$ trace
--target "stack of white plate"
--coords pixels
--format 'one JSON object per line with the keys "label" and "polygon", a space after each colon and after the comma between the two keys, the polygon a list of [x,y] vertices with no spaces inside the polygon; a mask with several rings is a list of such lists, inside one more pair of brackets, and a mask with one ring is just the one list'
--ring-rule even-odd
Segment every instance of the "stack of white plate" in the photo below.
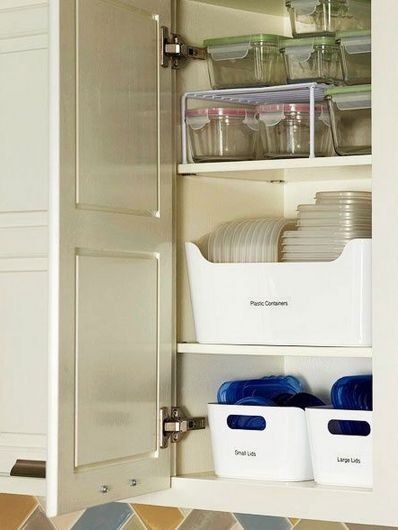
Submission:
{"label": "stack of white plate", "polygon": [[282,261],[295,262],[306,261],[332,261],[340,255],[348,242],[353,239],[362,238],[371,238],[372,228],[372,201],[370,192],[340,191],[333,192],[320,192],[315,195],[316,203],[309,205],[299,205],[298,210],[297,231],[287,231],[283,234],[282,245]]}
{"label": "stack of white plate", "polygon": [[247,219],[226,223],[220,226],[213,232],[204,238],[199,242],[199,246],[209,261],[216,263],[244,263],[275,262],[279,261],[281,246],[281,235],[288,228],[293,229],[295,225],[294,221],[283,218],[263,218],[259,219]]}

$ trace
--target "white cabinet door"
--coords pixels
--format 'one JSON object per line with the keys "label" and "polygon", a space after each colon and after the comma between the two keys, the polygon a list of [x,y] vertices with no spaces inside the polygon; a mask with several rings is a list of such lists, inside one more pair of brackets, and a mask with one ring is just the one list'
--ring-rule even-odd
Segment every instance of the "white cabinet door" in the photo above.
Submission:
{"label": "white cabinet door", "polygon": [[159,449],[159,409],[171,405],[171,356],[173,339],[172,212],[171,70],[159,68],[159,33],[161,25],[170,25],[170,0],[51,0],[50,11],[50,137],[50,378],[49,445],[47,471],[48,483],[48,513],[52,515],[166,488],[170,486],[170,450]]}

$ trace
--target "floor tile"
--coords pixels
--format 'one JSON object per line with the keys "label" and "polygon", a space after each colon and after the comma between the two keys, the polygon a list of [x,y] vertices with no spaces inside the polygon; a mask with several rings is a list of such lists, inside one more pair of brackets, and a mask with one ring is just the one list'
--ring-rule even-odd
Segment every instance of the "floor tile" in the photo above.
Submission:
{"label": "floor tile", "polygon": [[133,509],[147,528],[150,530],[175,530],[179,524],[183,521],[184,517],[180,510],[176,508],[163,507],[143,505],[134,504]]}
{"label": "floor tile", "polygon": [[123,525],[132,515],[132,511],[129,504],[115,502],[87,509],[77,522],[73,525],[72,530],[119,530]]}
{"label": "floor tile", "polygon": [[350,530],[396,530],[398,529],[394,526],[377,526],[373,525],[357,524],[347,523],[347,528]]}
{"label": "floor tile", "polygon": [[319,521],[301,520],[294,528],[294,530],[347,530],[347,528],[344,524],[340,523],[332,522]]}
{"label": "floor tile", "polygon": [[0,523],[0,530],[15,530],[20,527],[32,512],[34,511],[38,504],[37,500],[34,497],[22,495],[18,495],[0,494],[0,512],[1,516]]}
{"label": "floor tile", "polygon": [[39,506],[28,519],[25,523],[21,528],[21,530],[54,530],[54,527],[50,521]]}
{"label": "floor tile", "polygon": [[126,523],[121,527],[121,530],[146,530],[145,526],[143,524],[138,517],[139,516],[134,515],[128,519]]}
{"label": "floor tile", "polygon": [[50,519],[56,530],[71,530],[76,523],[84,513],[84,511],[79,511],[81,512],[76,512],[52,518]]}
{"label": "floor tile", "polygon": [[300,519],[294,518],[289,518],[289,520],[291,523],[293,527],[300,521]]}
{"label": "floor tile", "polygon": [[199,510],[193,510],[184,521],[179,528],[179,530],[230,530],[236,525],[236,520],[231,513]]}
{"label": "floor tile", "polygon": [[242,514],[234,514],[237,519],[240,523],[244,530],[290,530],[292,526],[289,520],[285,518],[265,516]]}

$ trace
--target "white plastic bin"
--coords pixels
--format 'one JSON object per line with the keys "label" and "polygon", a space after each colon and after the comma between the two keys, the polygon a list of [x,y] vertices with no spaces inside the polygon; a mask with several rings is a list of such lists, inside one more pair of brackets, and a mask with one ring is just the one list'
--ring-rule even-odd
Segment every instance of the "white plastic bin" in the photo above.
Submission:
{"label": "white plastic bin", "polygon": [[[313,479],[311,460],[306,424],[305,413],[302,409],[296,408],[246,406],[209,404],[208,408],[215,472],[219,477],[282,481],[304,481]],[[229,428],[229,417],[238,415],[264,418],[264,430],[248,430]]]}
{"label": "white plastic bin", "polygon": [[[372,437],[372,411],[357,411],[320,408],[318,409],[306,409],[309,436],[314,476],[314,480],[321,485],[332,485],[369,488],[373,486]],[[331,422],[340,420],[365,422],[369,427],[369,434],[365,436],[355,436],[331,433]]]}
{"label": "white plastic bin", "polygon": [[192,243],[186,243],[186,251],[197,342],[201,343],[216,344],[339,346],[363,347],[371,345],[371,240],[356,239],[348,243],[340,257],[333,262],[295,263],[211,263],[203,257],[198,247]]}

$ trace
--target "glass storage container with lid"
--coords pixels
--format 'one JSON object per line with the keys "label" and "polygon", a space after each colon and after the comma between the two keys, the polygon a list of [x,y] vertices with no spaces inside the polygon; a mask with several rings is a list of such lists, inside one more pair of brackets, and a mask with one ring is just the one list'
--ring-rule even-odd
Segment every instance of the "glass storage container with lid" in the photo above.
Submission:
{"label": "glass storage container with lid", "polygon": [[336,33],[336,43],[340,45],[341,58],[344,81],[347,85],[368,84],[371,82],[371,32],[367,30],[362,31],[340,32]]}
{"label": "glass storage container with lid", "polygon": [[289,83],[305,82],[322,82],[340,84],[343,80],[339,47],[336,43],[334,37],[321,36],[296,39],[288,39],[281,42],[281,52],[284,58],[287,75],[287,79]]}
{"label": "glass storage container with lid", "polygon": [[329,106],[332,131],[335,150],[340,155],[348,155],[371,154],[371,85],[359,85],[350,87],[341,87],[331,88],[326,91],[326,96]]}
{"label": "glass storage container with lid", "polygon": [[254,110],[243,108],[201,108],[186,111],[186,122],[189,132],[192,161],[197,162],[233,161],[250,160],[255,159],[259,126]]}
{"label": "glass storage container with lid", "polygon": [[223,38],[204,40],[204,47],[207,47],[209,72],[211,85],[213,89],[237,87],[264,86],[279,85],[286,83],[286,76],[279,48],[280,41],[283,37],[271,34],[257,34]]}
{"label": "glass storage container with lid", "polygon": [[[257,107],[258,117],[260,124],[260,134],[265,158],[310,157],[310,104],[284,104],[270,104]],[[315,156],[328,156],[333,154],[333,147],[327,105],[323,103],[315,105]]]}
{"label": "glass storage container with lid", "polygon": [[295,36],[322,34],[333,34],[338,31],[363,30],[369,30],[371,18],[371,0],[286,0],[286,5],[289,12],[293,35]]}

